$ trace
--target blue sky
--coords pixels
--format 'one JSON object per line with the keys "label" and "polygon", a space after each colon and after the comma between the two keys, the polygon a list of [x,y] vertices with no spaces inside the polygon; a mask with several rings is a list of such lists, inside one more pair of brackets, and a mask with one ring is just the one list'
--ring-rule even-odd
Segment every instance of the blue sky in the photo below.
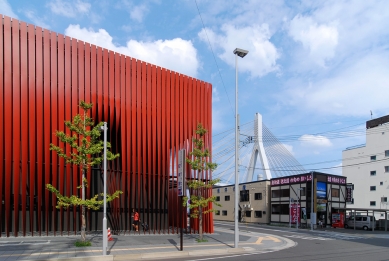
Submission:
{"label": "blue sky", "polygon": [[365,121],[371,119],[370,110],[374,118],[389,114],[389,10],[387,1],[372,0],[284,1],[279,0],[255,1],[188,0],[174,1],[151,0],[140,1],[122,0],[118,1],[98,0],[22,0],[14,1],[0,0],[0,13],[146,61],[210,82],[213,86],[213,134],[233,132],[235,100],[235,58],[232,51],[237,47],[249,50],[249,54],[239,61],[239,113],[242,124],[252,121],[256,112],[262,113],[265,124],[306,169],[341,174],[341,168],[335,168],[341,164],[342,152],[346,147],[365,143],[364,128]]}

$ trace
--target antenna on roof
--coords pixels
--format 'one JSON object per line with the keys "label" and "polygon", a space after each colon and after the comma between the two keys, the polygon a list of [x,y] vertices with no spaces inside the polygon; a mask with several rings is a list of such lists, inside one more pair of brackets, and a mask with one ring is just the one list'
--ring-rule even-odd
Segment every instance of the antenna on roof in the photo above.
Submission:
{"label": "antenna on roof", "polygon": [[371,119],[372,119],[373,114],[371,110],[370,109]]}

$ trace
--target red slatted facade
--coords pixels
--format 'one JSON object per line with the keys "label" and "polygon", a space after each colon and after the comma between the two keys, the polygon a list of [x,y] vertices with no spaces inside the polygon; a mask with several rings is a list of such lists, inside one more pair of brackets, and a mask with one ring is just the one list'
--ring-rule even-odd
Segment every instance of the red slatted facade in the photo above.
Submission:
{"label": "red slatted facade", "polygon": [[[113,230],[122,233],[131,233],[131,212],[133,208],[138,209],[142,221],[149,223],[150,229],[147,233],[177,233],[180,219],[178,212],[177,184],[176,180],[178,151],[184,147],[189,152],[192,148],[192,139],[197,123],[201,122],[208,130],[212,130],[211,107],[212,89],[211,84],[126,56],[4,16],[0,30],[0,51],[3,61],[0,65],[0,172],[0,236],[53,235],[67,235],[77,233],[80,229],[80,209],[73,208],[57,210],[55,197],[45,189],[45,184],[51,183],[67,196],[78,192],[77,187],[82,179],[78,168],[65,164],[64,160],[49,150],[49,144],[54,143],[69,151],[69,146],[59,142],[54,134],[56,130],[66,130],[63,120],[69,120],[79,112],[78,104],[81,99],[94,104],[92,115],[96,122],[103,121],[108,122],[108,139],[111,143],[113,152],[120,153],[121,158],[108,163],[108,189],[110,193],[118,189],[124,192],[120,198],[108,205],[108,223]],[[102,192],[101,168],[93,168],[87,174],[90,184],[87,190],[87,197]],[[102,230],[102,211],[87,211],[87,230]],[[204,232],[213,233],[212,215],[204,218]],[[207,132],[206,145],[211,148],[211,132]],[[195,220],[191,220],[192,233],[199,228]],[[211,173],[203,173],[203,179],[211,179]],[[196,178],[187,168],[187,178]],[[205,192],[210,195],[211,190]]]}

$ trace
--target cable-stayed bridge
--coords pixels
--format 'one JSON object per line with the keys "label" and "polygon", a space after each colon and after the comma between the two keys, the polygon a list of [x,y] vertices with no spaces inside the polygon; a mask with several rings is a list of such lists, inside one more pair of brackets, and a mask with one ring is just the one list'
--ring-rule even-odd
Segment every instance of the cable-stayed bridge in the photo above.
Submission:
{"label": "cable-stayed bridge", "polygon": [[[299,162],[294,157],[291,153],[271,132],[262,122],[262,116],[257,112],[254,121],[241,125],[239,131],[240,135],[239,144],[239,183],[274,178],[299,174],[307,172]],[[223,184],[235,184],[235,131],[231,130],[217,135],[213,137],[213,156],[212,161],[218,164],[217,168],[213,173],[213,178],[220,178]]]}

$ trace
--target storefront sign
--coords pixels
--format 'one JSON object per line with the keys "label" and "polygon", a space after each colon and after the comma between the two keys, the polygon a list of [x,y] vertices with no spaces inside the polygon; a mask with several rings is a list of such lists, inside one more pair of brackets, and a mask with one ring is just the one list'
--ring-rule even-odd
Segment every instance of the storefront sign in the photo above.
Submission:
{"label": "storefront sign", "polygon": [[271,186],[282,185],[292,184],[299,183],[304,183],[312,180],[312,175],[310,174],[304,174],[306,175],[301,175],[293,177],[288,177],[276,179],[271,180]]}
{"label": "storefront sign", "polygon": [[346,203],[353,203],[353,189],[354,185],[353,184],[349,184],[347,185],[346,186]]}
{"label": "storefront sign", "polygon": [[330,183],[342,184],[346,184],[346,178],[342,177],[340,177],[328,176],[327,178],[327,182]]}
{"label": "storefront sign", "polygon": [[185,156],[185,149],[183,149],[179,151],[178,158],[178,171],[177,178],[178,182],[177,186],[178,190],[178,196],[184,196],[185,184],[185,161],[186,163]]}
{"label": "storefront sign", "polygon": [[291,222],[292,224],[296,224],[298,222],[299,224],[301,220],[300,219],[300,204],[299,204],[294,203],[290,205],[290,214]]}

